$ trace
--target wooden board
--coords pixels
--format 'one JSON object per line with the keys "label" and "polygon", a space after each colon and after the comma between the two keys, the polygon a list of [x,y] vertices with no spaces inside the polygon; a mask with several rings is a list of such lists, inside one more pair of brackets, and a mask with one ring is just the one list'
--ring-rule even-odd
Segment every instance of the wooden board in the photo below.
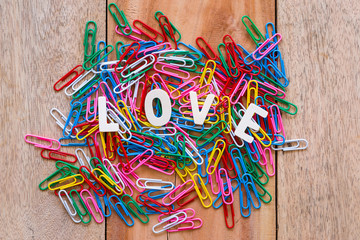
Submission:
{"label": "wooden board", "polygon": [[105,239],[105,224],[97,224],[93,221],[90,225],[76,224],[72,222],[59,199],[52,192],[39,190],[38,184],[55,170],[55,162],[43,160],[40,156],[40,150],[24,142],[24,136],[29,133],[58,139],[61,135],[61,129],[56,125],[48,111],[53,107],[57,107],[68,115],[70,99],[62,92],[56,93],[53,89],[54,82],[82,61],[83,51],[83,39],[85,24],[88,20],[95,20],[98,25],[98,39],[104,39],[106,30],[105,10],[106,2],[89,0],[71,1],[31,0],[33,1],[0,1],[0,13],[1,17],[0,26],[1,33],[0,38],[1,59],[0,63],[1,89],[0,99],[1,121],[0,126],[1,166],[2,170],[0,202],[0,239]]}
{"label": "wooden board", "polygon": [[[137,220],[131,229],[124,225],[117,216],[112,216],[102,224],[74,224],[57,197],[50,193],[39,191],[38,183],[55,170],[54,162],[42,160],[39,150],[23,141],[24,134],[30,133],[56,138],[60,137],[61,131],[49,114],[51,108],[56,107],[68,114],[69,99],[62,93],[55,93],[52,88],[54,82],[76,65],[82,63],[84,26],[88,20],[96,20],[98,28],[97,40],[107,40],[110,45],[124,38],[114,33],[115,24],[106,7],[111,1],[80,0],[76,1],[52,1],[48,0],[16,1],[2,0],[0,6],[0,51],[2,58],[0,62],[0,109],[1,113],[0,136],[2,175],[0,201],[0,239],[188,239],[276,239],[360,239],[360,231],[357,225],[360,214],[360,208],[357,202],[360,194],[358,170],[360,129],[359,118],[360,88],[358,76],[359,52],[359,28],[360,4],[355,0],[344,2],[266,0],[236,1],[227,0],[189,1],[182,0],[130,1],[121,0],[115,1],[124,12],[131,24],[136,18],[160,30],[154,18],[154,13],[159,10],[166,14],[182,34],[182,41],[195,46],[195,38],[202,35],[215,49],[225,33],[232,35],[235,41],[250,47],[250,40],[241,21],[242,15],[249,15],[263,33],[266,22],[276,22],[283,39],[280,45],[290,83],[287,89],[287,99],[299,106],[299,113],[293,117],[283,115],[287,138],[307,138],[310,147],[305,151],[277,153],[277,178],[272,178],[267,186],[274,200],[253,212],[250,218],[244,219],[239,215],[239,201],[235,199],[236,224],[233,230],[226,229],[222,210],[205,209],[197,202],[190,204],[204,221],[204,226],[199,230],[177,233],[154,235],[150,229],[157,221],[153,215],[149,224],[142,224]],[[143,176],[161,176],[143,170]]]}
{"label": "wooden board", "polygon": [[360,111],[359,64],[359,37],[360,5],[358,1],[346,1],[339,4],[335,1],[295,1],[277,0],[278,18],[277,24],[284,40],[281,44],[281,49],[285,60],[290,83],[287,94],[287,98],[298,106],[300,112],[294,117],[286,116],[284,123],[288,138],[306,138],[309,142],[309,148],[305,151],[279,153],[278,160],[278,239],[360,239],[360,230],[358,224],[360,217],[360,210],[358,202],[360,197],[359,176]]}
{"label": "wooden board", "polygon": [[[261,26],[264,32],[266,22],[275,22],[275,1],[190,1],[171,1],[163,0],[161,1],[111,1],[107,3],[115,2],[124,13],[131,24],[136,19],[140,20],[161,32],[160,28],[154,17],[156,11],[162,11],[177,28],[181,32],[182,38],[182,42],[196,46],[195,40],[198,36],[202,36],[215,50],[225,34],[229,34],[233,37],[235,41],[246,46],[251,46],[251,40],[247,33],[240,19],[244,15],[250,16],[257,26]],[[273,196],[274,200],[269,205],[263,204],[262,208],[253,212],[250,218],[241,218],[238,191],[235,195],[234,209],[235,211],[235,225],[234,229],[227,229],[224,220],[224,214],[222,208],[216,210],[212,208],[208,209],[203,208],[199,201],[188,205],[196,210],[196,216],[203,219],[204,224],[201,229],[176,233],[166,234],[153,234],[151,227],[158,222],[155,216],[150,216],[150,222],[145,225],[137,221],[134,226],[130,228],[126,227],[118,217],[111,217],[107,222],[107,239],[184,239],[201,239],[205,238],[216,239],[237,239],[241,238],[266,239],[275,239],[276,233],[275,205],[275,177],[273,177],[266,187]],[[116,25],[112,16],[108,12],[108,43],[113,44],[118,41],[129,42],[126,38],[119,35],[114,31]],[[156,178],[156,175],[148,175],[139,171],[140,176]],[[181,181],[177,178],[176,182],[178,185]],[[157,176],[161,178],[161,174]]]}

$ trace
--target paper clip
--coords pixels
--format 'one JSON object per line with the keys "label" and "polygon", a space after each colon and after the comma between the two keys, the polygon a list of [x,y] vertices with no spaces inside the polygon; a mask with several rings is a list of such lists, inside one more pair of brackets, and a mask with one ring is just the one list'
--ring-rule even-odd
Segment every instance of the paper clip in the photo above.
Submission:
{"label": "paper clip", "polygon": [[[211,175],[215,172],[223,154],[226,147],[226,144],[224,140],[220,139],[216,141],[213,149],[210,155],[207,166],[206,171],[209,175]],[[211,164],[214,158],[215,153],[217,153],[217,155],[214,161],[214,163],[212,166]],[[211,172],[209,172],[209,169],[211,165],[213,168]]]}
{"label": "paper clip", "polygon": [[[245,15],[245,16],[242,17],[242,21],[246,28],[246,30],[250,36],[257,45],[261,42],[265,41],[265,37],[263,35],[257,27],[249,17]],[[251,24],[250,27],[245,23],[245,19],[248,19]],[[250,28],[251,27],[257,36],[257,37],[255,36]]]}
{"label": "paper clip", "polygon": [[[101,211],[96,202],[96,201],[92,195],[89,190],[85,189],[80,192],[80,195],[86,206],[89,212],[93,217],[96,223],[102,223],[104,220],[104,216],[103,216]],[[95,214],[96,211],[100,216],[100,219],[98,220],[95,215]],[[94,206],[95,210],[95,212],[94,213],[93,209],[91,207],[91,203],[90,205],[89,200],[91,201],[93,206]],[[86,198],[85,199],[84,195],[85,192],[90,196]]]}
{"label": "paper clip", "polygon": [[[77,212],[68,194],[65,190],[60,190],[59,193],[59,198],[72,220],[76,223],[80,223],[81,222],[81,218],[80,220],[77,220],[74,218],[77,214]],[[67,201],[63,199],[62,195],[65,195],[68,201],[67,203]],[[71,207],[73,209],[70,209],[70,205]]]}
{"label": "paper clip", "polygon": [[[276,147],[273,145],[270,147],[274,150],[290,151],[299,150],[303,150],[307,148],[308,146],[308,141],[305,139],[294,139],[290,140],[285,140],[285,141],[282,145],[286,146],[287,144],[287,147]],[[291,143],[296,143],[296,145],[291,146]],[[272,144],[276,144],[280,142],[275,142]],[[300,146],[303,145],[305,146]]]}
{"label": "paper clip", "polygon": [[[53,87],[55,91],[59,91],[71,84],[72,82],[82,74],[83,74],[85,70],[84,69],[81,71],[76,71],[77,68],[82,67],[81,65],[77,65],[55,83]],[[68,81],[60,87],[57,87],[57,85],[61,82],[65,82],[63,81]],[[74,74],[76,75],[74,76],[69,80],[67,79]]]}
{"label": "paper clip", "polygon": [[[215,52],[212,48],[205,40],[203,37],[197,37],[196,39],[196,43],[202,52],[209,60],[216,60],[218,57]],[[205,46],[205,47],[202,46],[202,42]]]}
{"label": "paper clip", "polygon": [[[170,25],[172,29],[172,33],[174,34],[171,34],[168,28],[165,28],[164,27],[165,32],[172,40],[177,42],[181,40],[181,35],[180,33],[174,25],[167,19],[167,20]],[[161,11],[157,11],[156,13],[155,11],[155,18],[159,23],[160,25],[160,20],[159,18],[164,15]],[[177,39],[172,39],[172,37],[177,33],[179,36],[179,38]],[[166,26],[168,27],[168,25]]]}
{"label": "paper clip", "polygon": [[228,211],[227,206],[228,204],[223,204],[223,209],[224,213],[225,223],[228,229],[229,228],[233,228],[235,223],[234,218],[235,214],[234,213],[233,203],[230,204],[231,214],[232,225],[229,225],[228,220]]}
{"label": "paper clip", "polygon": [[[225,205],[229,205],[233,203],[234,200],[233,195],[231,181],[229,177],[228,176],[227,172],[224,168],[220,168],[219,171],[219,184],[222,195],[223,202]],[[222,177],[222,173],[225,176],[226,182],[224,183]],[[227,188],[228,192],[225,192],[224,184],[228,185],[227,186]],[[230,197],[230,200],[226,201],[227,197]]]}
{"label": "paper clip", "polygon": [[[165,38],[161,33],[152,28],[146,24],[139,20],[134,20],[133,22],[134,28],[138,29],[142,34],[146,36],[153,41],[156,41],[154,42],[159,43],[159,41],[155,40],[160,36],[161,37],[161,41],[160,42],[164,42]],[[140,26],[142,27],[148,31],[145,31],[140,28]],[[152,34],[153,35],[148,34],[148,32]],[[139,26],[137,26],[137,22],[138,24]]]}
{"label": "paper clip", "polygon": [[101,184],[116,195],[120,195],[123,193],[123,189],[109,176],[102,171],[102,170],[98,168],[94,168],[92,172],[96,176],[96,173],[98,176],[96,177]]}
{"label": "paper clip", "polygon": [[[119,197],[115,195],[113,195],[108,198],[110,204],[118,215],[125,223],[128,226],[133,226],[135,222],[134,221],[133,217],[132,217],[127,209]],[[114,203],[110,200],[114,198],[118,201],[115,203]],[[125,218],[126,215],[127,216],[128,216],[130,220],[130,222],[128,222]],[[124,217],[123,213],[122,215],[121,210],[125,213],[125,215]]]}
{"label": "paper clip", "polygon": [[[50,151],[46,149],[43,149],[41,152],[41,156],[46,159],[57,160],[63,161],[69,163],[75,163],[77,161],[77,157],[73,154],[68,153],[64,152],[56,151]],[[49,151],[48,156],[44,156],[44,153],[45,151]],[[56,157],[56,155],[64,157],[65,158],[62,158]],[[73,160],[66,159],[66,157],[69,157],[73,159]]]}
{"label": "paper clip", "polygon": [[[253,59],[257,61],[259,61],[263,58],[273,49],[274,49],[281,40],[282,38],[281,34],[277,33],[268,39],[259,46],[252,54]],[[276,41],[277,42],[271,42],[275,37]],[[269,42],[270,43],[272,44],[269,46],[267,46]],[[244,59],[245,64],[246,63],[246,59]],[[265,50],[262,49],[266,48],[265,49]],[[260,57],[257,56],[261,55],[260,56]]]}
{"label": "paper clip", "polygon": [[55,171],[55,172],[51,174],[46,178],[42,181],[41,181],[39,185],[39,189],[43,191],[48,189],[48,184],[44,187],[41,186],[46,182],[48,182],[53,179],[57,177],[56,176],[60,175],[60,177],[56,179],[62,179],[66,177],[71,174],[71,169],[67,166],[63,166]]}
{"label": "paper clip", "polygon": [[[75,175],[70,176],[54,181],[49,183],[48,185],[48,189],[54,191],[60,189],[60,190],[72,187],[78,185],[82,184],[84,182],[84,178],[81,174],[77,174]],[[73,180],[72,182],[64,184],[63,183],[67,181],[68,180]],[[60,186],[53,187],[54,185],[58,185],[59,184]],[[64,185],[61,185],[62,183]],[[77,180],[80,179],[79,181]]]}
{"label": "paper clip", "polygon": [[[191,178],[194,183],[194,187],[197,193],[202,205],[206,208],[209,208],[212,204],[212,199],[202,179],[199,174],[195,173],[197,174],[190,175]],[[195,177],[198,177],[200,185],[201,185],[202,190],[202,192],[201,192],[196,181],[195,182]],[[207,205],[205,205],[204,200],[205,200],[207,199],[209,200],[209,204]],[[205,195],[205,197],[204,198],[202,194],[203,191]]]}
{"label": "paper clip", "polygon": [[[106,191],[105,191],[102,193],[97,192],[102,189],[106,190],[102,184],[93,173],[93,172],[89,170],[86,166],[81,166],[79,170],[80,173],[83,177],[85,182],[87,182],[90,187],[91,188],[101,197],[105,195],[106,193]],[[95,183],[99,184],[99,187],[95,187],[95,184],[92,182],[97,182]],[[89,175],[91,178],[91,179],[88,177]],[[92,180],[94,181],[91,181]]]}
{"label": "paper clip", "polygon": [[[163,219],[162,220],[162,221],[157,224],[154,225],[152,229],[153,229],[153,232],[157,234],[173,227],[183,222],[187,219],[187,215],[185,212],[181,211],[171,215],[170,216]],[[159,230],[156,230],[157,227],[162,225],[167,222],[173,220],[174,220],[173,222],[169,223],[164,226]],[[182,215],[184,216],[181,216]]]}
{"label": "paper clip", "polygon": [[[160,179],[159,179],[140,178],[136,180],[136,183],[139,188],[147,189],[151,189],[168,191],[172,190],[174,188],[174,184],[173,183],[168,181],[164,181]],[[148,184],[155,183],[159,184],[161,185],[157,185],[153,186]],[[145,182],[141,185],[140,186],[139,181],[143,181]]]}
{"label": "paper clip", "polygon": [[[91,220],[91,216],[87,208],[78,191],[74,189],[75,190],[71,190],[69,194],[72,201],[71,201],[78,215],[83,223],[86,224],[90,222]],[[80,204],[84,210],[84,212],[81,211],[79,207],[74,198],[72,193],[74,193],[74,191],[77,196],[79,200]],[[89,218],[87,221],[84,219],[87,214]],[[59,196],[61,195],[59,190]],[[61,191],[63,191],[62,189]]]}
{"label": "paper clip", "polygon": [[[164,41],[168,41],[167,35],[168,36],[169,36],[171,40],[173,40],[175,44],[174,50],[175,49],[177,48],[177,39],[176,41],[174,30],[177,30],[174,27],[165,15],[162,15],[157,19],[162,30],[163,34],[163,35],[165,39]],[[181,35],[179,33],[180,37],[181,39]],[[155,12],[155,16],[156,18],[156,14]]]}
{"label": "paper clip", "polygon": [[[107,45],[102,49],[96,52],[83,63],[82,67],[86,70],[90,70],[97,65],[104,59],[113,51],[114,47],[111,45]],[[93,61],[96,60],[96,62]]]}
{"label": "paper clip", "polygon": [[[130,195],[125,194],[121,197],[121,201],[126,207],[130,212],[131,213],[132,213],[134,217],[138,218],[141,222],[145,224],[145,223],[149,222],[149,218],[146,213],[142,210],[138,204]],[[143,220],[137,213],[138,211],[141,215],[145,216],[146,220]],[[127,196],[130,200],[125,203],[124,198],[126,198]],[[130,204],[134,205],[136,209],[137,210],[132,209]]]}
{"label": "paper clip", "polygon": [[[92,21],[88,21],[86,24],[85,29],[85,33],[83,45],[84,45],[84,61],[94,54],[96,50],[96,47],[95,43],[96,39],[97,27],[96,22]],[[91,40],[90,45],[91,47],[89,51],[89,36],[91,36]],[[94,28],[89,28],[90,23],[94,25]]]}
{"label": "paper clip", "polygon": [[[203,224],[203,223],[202,219],[198,218],[190,218],[192,219],[187,219],[183,222],[184,226],[186,223],[187,225],[190,224],[190,226],[178,227],[175,229],[168,229],[165,231],[170,232],[176,232],[188,230],[192,230],[199,229]],[[197,224],[194,222],[199,222],[199,224],[195,225]]]}
{"label": "paper clip", "polygon": [[[165,206],[169,206],[176,202],[179,199],[183,196],[188,193],[194,188],[194,182],[192,180],[188,180],[186,181],[182,184],[177,186],[163,197],[162,202]],[[175,193],[177,193],[179,190],[183,190],[175,196]],[[190,187],[185,188],[187,185],[191,184]],[[167,199],[169,199],[170,200],[170,202],[167,202],[168,200]],[[184,190],[181,189],[185,188]]]}
{"label": "paper clip", "polygon": [[[181,70],[179,66],[174,65],[162,62],[156,62],[153,67],[155,71],[156,71],[163,74],[177,78],[186,79],[188,79],[190,76],[189,72],[182,70]],[[162,65],[161,69],[156,68],[157,65]],[[180,74],[173,72],[178,72],[184,75],[185,76],[180,76]],[[167,69],[171,70],[173,71],[168,71]]]}
{"label": "paper clip", "polygon": [[[131,34],[132,33],[132,29],[131,26],[128,21],[123,11],[119,9],[117,5],[114,3],[110,3],[108,6],[109,11],[113,17],[116,23],[120,29],[123,34],[126,35],[126,36]],[[111,6],[115,6],[115,7],[117,11],[120,15],[124,23],[125,24],[122,24],[116,14],[116,13],[111,10]],[[129,28],[129,32],[127,34],[124,30],[125,28]]]}
{"label": "paper clip", "polygon": [[[36,147],[45,149],[50,150],[54,150],[56,151],[60,149],[60,143],[58,140],[45,137],[38,136],[30,134],[26,134],[24,138],[25,142],[29,143],[35,146]],[[30,138],[34,138],[37,140],[39,140],[44,141],[49,143],[49,145],[45,145],[35,142],[28,140]],[[57,147],[54,147],[52,146],[54,142],[57,143]]]}

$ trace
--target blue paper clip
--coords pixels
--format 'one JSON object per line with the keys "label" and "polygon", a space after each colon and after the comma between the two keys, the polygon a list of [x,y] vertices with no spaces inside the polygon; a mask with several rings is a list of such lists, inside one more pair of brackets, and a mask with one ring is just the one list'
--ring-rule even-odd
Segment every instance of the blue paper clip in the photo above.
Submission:
{"label": "blue paper clip", "polygon": [[[134,224],[134,220],[133,218],[127,209],[118,196],[114,195],[111,195],[108,200],[109,200],[110,205],[111,205],[120,218],[124,221],[127,226],[133,226]],[[125,218],[121,211],[123,211],[126,217],[127,216],[130,218],[131,222],[128,222]],[[114,198],[118,201],[115,204],[110,200]]]}

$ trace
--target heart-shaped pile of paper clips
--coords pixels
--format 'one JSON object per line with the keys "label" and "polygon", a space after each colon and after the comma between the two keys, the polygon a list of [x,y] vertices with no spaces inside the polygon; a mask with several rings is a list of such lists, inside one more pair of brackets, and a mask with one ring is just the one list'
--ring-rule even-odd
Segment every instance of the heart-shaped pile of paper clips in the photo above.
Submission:
{"label": "heart-shaped pile of paper clips", "polygon": [[[109,10],[117,24],[115,31],[122,37],[132,40],[129,45],[119,41],[113,46],[102,41],[96,42],[97,25],[94,21],[87,22],[85,31],[83,64],[75,67],[54,84],[55,91],[62,91],[71,98],[68,116],[56,108],[49,110],[62,131],[62,137],[58,140],[28,134],[24,137],[26,142],[42,149],[41,156],[46,159],[55,160],[55,170],[39,184],[39,189],[54,191],[75,223],[89,223],[93,218],[98,224],[112,214],[117,214],[127,226],[133,226],[137,217],[141,223],[147,223],[150,215],[157,214],[159,223],[153,226],[153,233],[181,231],[200,228],[204,223],[188,204],[193,201],[200,201],[204,208],[223,208],[226,227],[234,228],[234,198],[238,194],[241,216],[249,217],[252,210],[260,208],[263,203],[268,203],[273,199],[265,187],[275,172],[273,150],[291,151],[306,148],[308,144],[304,139],[286,140],[281,114],[297,114],[297,106],[285,100],[285,88],[289,83],[285,73],[284,63],[278,45],[282,38],[275,30],[274,24],[268,23],[265,27],[266,32],[264,36],[247,15],[241,19],[254,43],[254,51],[248,52],[228,34],[224,36],[216,51],[200,36],[195,40],[199,49],[182,42],[180,32],[160,10],[154,14],[159,26],[157,30],[138,20],[133,21],[133,27],[115,4],[109,4]],[[176,174],[182,182],[176,186],[172,181],[148,178],[145,171],[156,171],[161,179],[175,179]],[[78,147],[73,154],[58,149],[72,146]],[[114,132],[103,131],[107,125],[119,128]],[[103,117],[99,113],[104,106],[105,111]],[[109,61],[110,54],[118,60]],[[247,123],[239,130],[242,121]]]}

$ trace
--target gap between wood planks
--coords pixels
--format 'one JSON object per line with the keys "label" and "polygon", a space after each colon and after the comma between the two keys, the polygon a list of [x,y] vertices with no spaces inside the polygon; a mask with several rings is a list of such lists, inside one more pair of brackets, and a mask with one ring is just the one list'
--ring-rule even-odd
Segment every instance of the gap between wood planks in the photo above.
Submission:
{"label": "gap between wood planks", "polygon": [[[275,230],[275,236],[276,240],[278,240],[278,228],[279,230],[278,223],[278,206],[277,202],[278,196],[278,176],[277,176],[275,178],[275,202],[274,200],[275,208],[275,225],[276,223]],[[278,29],[278,8],[277,6],[278,0],[275,0],[275,26],[276,32]],[[278,175],[276,172],[278,169],[278,151],[275,151],[275,173]]]}

